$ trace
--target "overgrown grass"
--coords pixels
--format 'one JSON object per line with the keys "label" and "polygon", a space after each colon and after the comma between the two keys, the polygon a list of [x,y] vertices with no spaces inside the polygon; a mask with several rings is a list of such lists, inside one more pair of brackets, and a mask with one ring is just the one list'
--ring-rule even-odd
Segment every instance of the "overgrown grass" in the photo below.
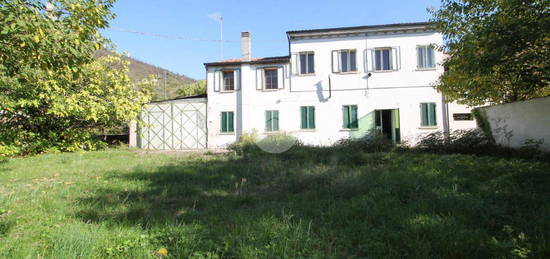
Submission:
{"label": "overgrown grass", "polygon": [[258,153],[245,158],[232,155],[174,155],[146,154],[121,150],[47,155],[13,159],[0,165],[0,258],[76,258],[99,257],[130,258],[154,258],[158,248],[167,248],[172,258],[301,258],[429,258],[550,257],[550,163],[498,157],[410,152],[381,152],[369,153],[344,146],[336,148],[318,148],[299,146],[279,155]]}

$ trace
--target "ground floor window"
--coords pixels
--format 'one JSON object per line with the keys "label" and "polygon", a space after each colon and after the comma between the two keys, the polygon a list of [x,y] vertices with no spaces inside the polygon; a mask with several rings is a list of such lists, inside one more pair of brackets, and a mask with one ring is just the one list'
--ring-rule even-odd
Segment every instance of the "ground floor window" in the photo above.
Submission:
{"label": "ground floor window", "polygon": [[279,112],[277,111],[266,111],[265,113],[266,125],[265,129],[267,132],[278,131],[279,129]]}
{"label": "ground floor window", "polygon": [[435,126],[437,125],[436,116],[436,104],[434,103],[421,103],[420,107],[421,109],[421,126]]}
{"label": "ground floor window", "polygon": [[357,109],[357,105],[347,105],[343,106],[343,128],[346,129],[354,129],[358,128]]}
{"label": "ground floor window", "polygon": [[221,113],[221,132],[224,133],[229,133],[234,132],[234,112],[228,111]]}
{"label": "ground floor window", "polygon": [[315,107],[313,106],[302,106],[301,109],[301,129],[315,129]]}

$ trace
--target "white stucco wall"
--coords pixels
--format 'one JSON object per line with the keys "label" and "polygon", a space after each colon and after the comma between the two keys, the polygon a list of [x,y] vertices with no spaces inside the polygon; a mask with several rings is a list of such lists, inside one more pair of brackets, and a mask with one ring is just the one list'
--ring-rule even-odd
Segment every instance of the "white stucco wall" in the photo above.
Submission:
{"label": "white stucco wall", "polygon": [[[416,45],[441,44],[443,38],[437,33],[403,33],[399,34],[320,39],[292,40],[290,46],[290,52],[311,51],[315,52],[315,74],[306,76],[292,75],[290,64],[279,64],[285,67],[284,88],[274,91],[256,90],[256,69],[263,66],[246,64],[241,65],[241,90],[227,93],[214,91],[214,71],[233,67],[207,66],[208,120],[208,143],[211,148],[223,147],[235,141],[240,133],[255,131],[264,135],[265,110],[279,110],[279,131],[285,131],[297,137],[305,143],[315,145],[329,145],[343,138],[363,136],[372,126],[376,109],[400,109],[401,139],[414,143],[420,135],[437,130],[443,130],[444,121],[442,96],[431,86],[444,70],[439,64],[433,70],[420,71],[416,69]],[[401,64],[399,71],[385,72],[373,72],[370,78],[365,68],[364,50],[378,47],[399,47]],[[332,73],[331,62],[331,51],[340,49],[357,49],[357,73],[339,74]],[[342,105],[358,105],[359,130],[353,131],[342,129]],[[437,126],[430,128],[420,127],[421,114],[419,104],[424,102],[435,102],[437,111]],[[315,106],[316,130],[300,130],[300,106]],[[235,111],[235,133],[230,134],[220,133],[221,111]],[[451,105],[449,113],[454,109],[469,111],[469,108],[458,105]],[[469,125],[449,124],[462,128],[475,127],[473,120]],[[442,60],[442,53],[436,52],[436,59],[438,63]],[[331,79],[332,91],[329,91],[329,75]]]}
{"label": "white stucco wall", "polygon": [[549,114],[550,108],[550,97],[546,97],[525,101],[478,108],[485,112],[488,123],[489,122],[491,130],[496,142],[501,145],[517,148],[524,146],[527,140],[543,141],[540,148],[550,152],[550,118]]}

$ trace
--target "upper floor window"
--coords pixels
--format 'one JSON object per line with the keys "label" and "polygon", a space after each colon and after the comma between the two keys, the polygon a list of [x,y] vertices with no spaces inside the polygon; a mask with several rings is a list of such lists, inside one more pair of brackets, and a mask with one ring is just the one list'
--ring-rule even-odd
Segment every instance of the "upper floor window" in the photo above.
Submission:
{"label": "upper floor window", "polygon": [[265,87],[265,89],[278,89],[278,73],[277,68],[272,68],[270,69],[264,69]]}
{"label": "upper floor window", "polygon": [[392,57],[392,49],[390,48],[377,48],[376,50],[375,48],[374,63],[374,70],[377,71],[386,71],[393,70]]}
{"label": "upper floor window", "polygon": [[356,56],[356,50],[352,49],[348,49],[346,50],[336,50],[332,52],[332,59],[333,71],[334,73],[353,72],[357,71]]}
{"label": "upper floor window", "polygon": [[224,71],[222,72],[223,80],[223,91],[233,91],[235,88],[235,80],[234,71]]}
{"label": "upper floor window", "polygon": [[420,69],[426,69],[435,68],[435,60],[434,49],[432,45],[426,45],[424,46],[417,46],[417,68]]}
{"label": "upper floor window", "polygon": [[303,75],[306,74],[312,74],[315,72],[314,69],[314,52],[300,52],[299,55],[300,70],[299,73]]}

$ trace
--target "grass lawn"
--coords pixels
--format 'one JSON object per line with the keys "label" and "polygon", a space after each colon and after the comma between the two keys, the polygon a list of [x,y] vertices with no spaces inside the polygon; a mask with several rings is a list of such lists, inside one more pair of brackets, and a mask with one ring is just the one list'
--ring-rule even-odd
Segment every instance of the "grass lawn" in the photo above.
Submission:
{"label": "grass lawn", "polygon": [[326,148],[299,148],[291,152],[278,155],[257,155],[246,159],[232,155],[175,155],[145,154],[124,150],[55,154],[13,159],[0,165],[0,258],[86,258],[90,257],[155,258],[158,248],[166,248],[172,258],[300,258],[429,258],[550,257],[550,163],[501,158],[402,152],[376,153],[344,152]]}

